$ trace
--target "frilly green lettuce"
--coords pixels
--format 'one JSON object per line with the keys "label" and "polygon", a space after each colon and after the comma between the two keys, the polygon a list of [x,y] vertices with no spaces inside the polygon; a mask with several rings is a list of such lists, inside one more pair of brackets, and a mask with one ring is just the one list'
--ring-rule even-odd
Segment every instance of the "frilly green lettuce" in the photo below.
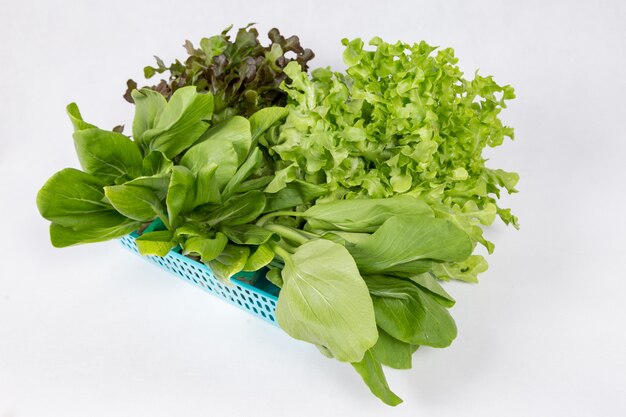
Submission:
{"label": "frilly green lettuce", "polygon": [[[513,194],[518,178],[518,174],[486,167],[482,149],[501,145],[505,138],[513,139],[513,129],[504,125],[499,116],[507,101],[515,97],[513,87],[498,85],[492,78],[475,74],[472,80],[465,79],[452,49],[438,49],[423,42],[415,44],[383,42],[380,38],[374,38],[369,43],[374,49],[366,50],[361,39],[345,40],[344,62],[349,66],[344,74],[326,69],[314,69],[311,79],[296,63],[290,63],[284,70],[292,82],[281,85],[289,97],[287,107],[289,114],[279,133],[268,138],[268,145],[284,163],[296,163],[298,168],[298,178],[327,186],[328,193],[320,200],[387,197],[399,194],[418,195],[430,203],[438,217],[449,219],[466,231],[474,241],[483,244],[490,253],[494,245],[483,237],[481,226],[489,225],[498,217],[517,228],[517,219],[509,210],[498,206],[497,199],[503,189]],[[486,269],[486,262],[474,259],[475,269],[449,264],[440,278],[457,278],[473,281],[472,269],[479,272]]]}

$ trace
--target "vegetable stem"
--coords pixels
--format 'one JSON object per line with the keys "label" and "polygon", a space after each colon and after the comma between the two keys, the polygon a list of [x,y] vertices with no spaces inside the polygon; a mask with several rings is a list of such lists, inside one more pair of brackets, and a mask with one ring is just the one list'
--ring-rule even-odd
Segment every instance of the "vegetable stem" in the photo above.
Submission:
{"label": "vegetable stem", "polygon": [[289,264],[292,265],[291,254],[285,249],[278,245],[275,245],[273,248],[276,254],[280,256],[283,260],[285,264]]}
{"label": "vegetable stem", "polygon": [[297,243],[301,245],[302,244],[306,243],[309,239],[304,236],[296,229],[291,228],[286,226],[275,224],[271,224],[263,227],[268,230],[274,232],[278,234],[282,237]]}
{"label": "vegetable stem", "polygon": [[165,225],[166,229],[170,230],[172,229],[169,221],[167,216],[165,215],[163,211],[159,210],[155,210],[159,218],[163,223]]}
{"label": "vegetable stem", "polygon": [[258,220],[256,224],[259,226],[263,226],[268,220],[275,217],[284,216],[293,216],[297,217],[306,215],[302,212],[288,211],[278,211],[270,213],[269,213],[264,216],[263,216]]}

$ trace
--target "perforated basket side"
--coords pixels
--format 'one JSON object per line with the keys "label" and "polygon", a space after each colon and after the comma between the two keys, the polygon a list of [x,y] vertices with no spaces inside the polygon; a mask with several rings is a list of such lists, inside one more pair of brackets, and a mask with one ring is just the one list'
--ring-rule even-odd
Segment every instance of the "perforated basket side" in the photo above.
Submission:
{"label": "perforated basket side", "polygon": [[[274,325],[278,326],[274,313],[277,301],[277,297],[251,285],[237,280],[237,275],[231,278],[232,286],[228,286],[219,281],[208,267],[174,251],[170,251],[165,257],[149,256],[141,256],[146,260],[172,273],[178,277],[264,320]],[[127,249],[140,256],[135,241],[137,234],[133,233],[120,239],[121,244]]]}

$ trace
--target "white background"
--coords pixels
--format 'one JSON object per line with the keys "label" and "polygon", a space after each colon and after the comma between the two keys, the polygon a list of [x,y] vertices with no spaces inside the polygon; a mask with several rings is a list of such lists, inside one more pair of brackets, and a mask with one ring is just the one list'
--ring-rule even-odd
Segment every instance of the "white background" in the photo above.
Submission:
{"label": "white background", "polygon": [[[77,416],[382,416],[626,416],[626,188],[625,183],[626,5],[619,1],[414,2],[336,1],[303,2],[111,1],[3,2],[0,23],[0,417]],[[491,153],[491,166],[521,173],[520,192],[505,201],[521,219],[521,231],[498,225],[487,231],[498,247],[479,285],[450,284],[447,288],[458,299],[453,311],[460,334],[451,348],[418,350],[412,371],[388,371],[389,384],[406,401],[395,410],[378,403],[349,366],[323,357],[317,350],[128,254],[114,241],[59,250],[49,244],[47,224],[36,211],[35,192],[55,170],[77,165],[64,105],[76,100],[87,120],[106,128],[131,121],[133,108],[121,98],[127,78],[141,79],[143,65],[152,64],[153,53],[167,60],[184,56],[182,42],[216,34],[229,24],[242,25],[255,20],[263,33],[276,24],[286,35],[299,34],[303,44],[317,53],[314,65],[342,68],[340,40],[343,36],[429,42],[454,48],[466,73],[494,74],[497,81],[515,86],[518,97],[502,115],[516,130],[516,140]]]}

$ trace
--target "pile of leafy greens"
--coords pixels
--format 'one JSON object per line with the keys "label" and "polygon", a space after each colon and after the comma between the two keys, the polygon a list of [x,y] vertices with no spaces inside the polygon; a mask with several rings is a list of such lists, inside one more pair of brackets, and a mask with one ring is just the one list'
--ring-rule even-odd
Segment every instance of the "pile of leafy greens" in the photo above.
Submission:
{"label": "pile of leafy greens", "polygon": [[[343,57],[348,67],[346,73],[334,73],[327,69],[315,69],[310,78],[296,66],[288,65],[285,71],[293,81],[283,87],[290,97],[288,108],[290,112],[278,135],[270,137],[268,145],[277,155],[281,170],[289,180],[301,178],[315,184],[326,184],[329,193],[321,200],[361,198],[382,198],[397,195],[415,195],[428,202],[438,217],[448,219],[467,232],[472,240],[485,246],[490,254],[495,246],[483,237],[481,225],[491,225],[498,215],[505,223],[517,226],[517,218],[507,209],[499,207],[496,200],[502,190],[512,193],[519,178],[517,174],[486,167],[482,151],[487,146],[494,147],[502,144],[505,137],[513,138],[513,129],[503,125],[498,116],[508,100],[515,97],[511,86],[500,86],[490,77],[475,76],[473,80],[463,78],[452,49],[443,49],[434,54],[435,48],[423,42],[412,45],[404,43],[388,44],[376,37],[369,43],[377,48],[367,52],[361,39],[342,41],[346,47]],[[452,278],[475,282],[477,274],[486,270],[486,262],[481,256],[475,255],[460,263],[448,263],[438,266],[433,272],[441,279]]]}
{"label": "pile of leafy greens", "polygon": [[[514,191],[517,174],[487,168],[481,153],[484,146],[497,146],[513,132],[497,118],[506,100],[514,96],[511,88],[477,75],[471,82],[463,79],[451,50],[445,49],[433,55],[434,49],[426,44],[389,44],[373,39],[374,51],[364,51],[362,40],[344,41],[347,70],[344,74],[318,68],[309,79],[302,64],[296,61],[282,66],[273,76],[288,99],[284,106],[272,106],[274,99],[257,101],[252,108],[235,101],[217,103],[224,84],[177,85],[166,93],[147,87],[129,92],[136,108],[130,137],[116,131],[102,130],[84,120],[74,103],[67,110],[74,127],[74,142],[82,170],[67,168],[53,175],[38,193],[37,202],[41,215],[51,221],[50,234],[53,245],[59,247],[118,238],[158,220],[163,227],[141,234],[136,241],[141,254],[163,256],[175,249],[207,265],[224,284],[241,271],[267,270],[266,277],[280,289],[275,315],[281,328],[294,338],[314,344],[325,355],[351,364],[375,395],[391,406],[402,402],[388,387],[382,366],[411,369],[412,355],[420,346],[447,347],[458,332],[448,309],[456,303],[439,282],[450,278],[471,281],[487,267],[484,259],[473,253],[477,243],[493,248],[482,236],[481,226],[493,223],[496,216],[517,225],[509,210],[496,206],[500,190]],[[205,56],[218,56],[225,33],[201,44]],[[281,54],[266,56],[265,65],[282,65]],[[222,80],[233,80],[237,74],[222,74]],[[238,65],[225,69],[240,74]],[[190,64],[181,74],[199,67]],[[173,81],[189,82],[186,75]],[[238,34],[251,33],[245,27]],[[231,49],[225,56],[237,56]]]}
{"label": "pile of leafy greens", "polygon": [[[186,86],[196,86],[198,91],[211,93],[214,97],[214,121],[218,122],[236,115],[250,116],[261,108],[272,106],[285,106],[287,94],[278,87],[287,77],[283,70],[287,64],[294,62],[303,72],[308,69],[307,63],[315,56],[311,50],[303,48],[297,36],[285,38],[275,27],[267,33],[270,40],[269,46],[263,46],[258,39],[259,33],[251,24],[238,30],[233,41],[228,34],[232,26],[226,29],[219,35],[201,39],[198,49],[188,40],[184,45],[189,57],[183,62],[176,60],[167,67],[161,58],[156,57],[157,67],[148,66],[143,69],[145,77],[150,78],[157,74],[169,73],[169,78],[150,88],[161,93],[168,99],[177,89]],[[133,102],[132,93],[137,87],[137,82],[128,79],[125,97],[127,101]]]}

